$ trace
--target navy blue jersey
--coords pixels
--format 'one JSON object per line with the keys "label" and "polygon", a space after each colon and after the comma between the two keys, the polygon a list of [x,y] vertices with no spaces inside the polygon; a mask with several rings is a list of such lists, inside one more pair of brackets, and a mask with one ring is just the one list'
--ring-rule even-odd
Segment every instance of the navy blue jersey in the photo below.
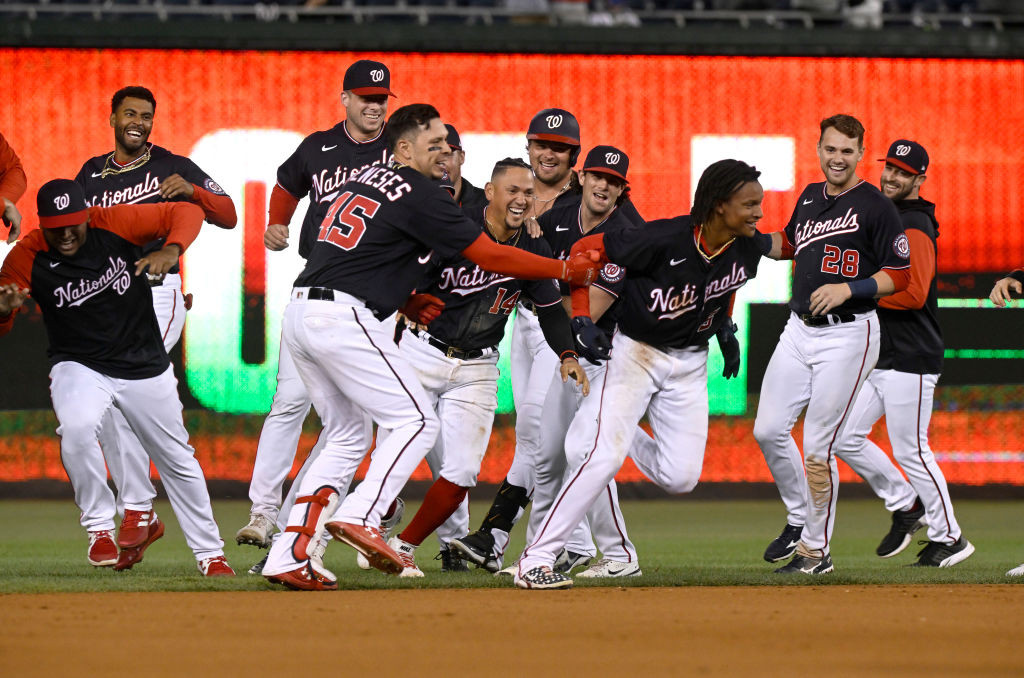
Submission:
{"label": "navy blue jersey", "polygon": [[372,166],[352,176],[337,192],[316,232],[316,238],[305,268],[295,282],[296,286],[312,286],[336,289],[362,299],[380,317],[386,317],[401,307],[429,269],[432,257],[448,258],[462,251],[479,237],[481,228],[467,218],[445,189],[413,169],[405,166]]}
{"label": "navy blue jersey", "polygon": [[[943,366],[944,343],[937,317],[937,272],[932,278],[924,306],[919,309],[900,310],[878,307],[878,314],[881,331],[881,341],[877,369],[888,369],[917,374],[940,374]],[[935,204],[922,199],[900,201],[895,203],[905,230],[920,230],[931,240],[936,262],[938,258],[937,249],[938,223],[934,215]]]}
{"label": "navy blue jersey", "polygon": [[463,176],[460,194],[455,199],[465,212],[472,217],[478,211],[486,207],[488,203],[484,190],[473,185]]}
{"label": "navy blue jersey", "polygon": [[[809,184],[798,199],[793,213],[785,229],[785,235],[795,250],[791,310],[799,315],[810,313],[810,294],[824,284],[845,283],[868,278],[883,268],[904,269],[909,267],[909,244],[895,206],[873,185],[863,181],[837,196],[827,195],[825,182]],[[877,308],[875,299],[851,298],[830,312],[837,313],[863,313]]]}
{"label": "navy blue jersey", "polygon": [[318,230],[330,205],[339,193],[339,189],[353,176],[371,165],[386,165],[389,157],[385,142],[383,130],[373,139],[363,142],[358,141],[350,136],[343,121],[328,130],[317,131],[305,138],[294,152],[278,169],[277,183],[297,200],[309,196],[310,202],[300,230],[298,253],[304,258],[308,258],[317,237]]}
{"label": "navy blue jersey", "polygon": [[[581,222],[582,198],[581,194],[575,194],[572,200],[558,201],[553,208],[537,219],[544,236],[556,258],[567,259],[574,244],[586,235],[595,235],[629,227],[635,223],[621,207],[616,208],[607,218],[585,234]],[[624,284],[625,273],[617,263],[608,263],[593,284],[616,298],[620,296]],[[610,335],[614,330],[617,311],[615,303],[595,324]],[[568,283],[562,282],[560,288],[562,296],[568,296],[570,292]]]}
{"label": "navy blue jersey", "polygon": [[626,268],[626,277],[618,315],[619,330],[631,338],[659,348],[677,348],[706,345],[728,316],[729,301],[732,293],[755,276],[762,253],[753,238],[738,238],[722,252],[708,261],[698,249],[696,231],[688,214],[670,219],[652,221],[643,226],[617,230],[603,235],[607,259]]}
{"label": "navy blue jersey", "polygon": [[[551,279],[527,281],[485,271],[461,255],[456,255],[441,262],[439,274],[430,285],[420,291],[435,295],[446,303],[440,318],[430,324],[429,332],[446,343],[464,350],[469,350],[496,346],[502,339],[508,317],[521,297],[525,295],[537,308],[558,305],[562,301],[557,282]],[[543,238],[532,238],[521,230],[506,244],[541,256],[551,257],[551,249]],[[483,209],[479,209],[475,220],[481,233],[490,234],[484,227]]]}

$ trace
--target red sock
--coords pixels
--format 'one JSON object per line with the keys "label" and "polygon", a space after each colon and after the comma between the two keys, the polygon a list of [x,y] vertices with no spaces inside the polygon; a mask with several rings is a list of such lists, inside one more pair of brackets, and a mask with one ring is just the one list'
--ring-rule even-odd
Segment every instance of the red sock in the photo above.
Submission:
{"label": "red sock", "polygon": [[452,515],[466,496],[468,492],[468,488],[458,486],[440,476],[429,489],[421,506],[409,524],[398,537],[405,542],[416,545],[420,544]]}

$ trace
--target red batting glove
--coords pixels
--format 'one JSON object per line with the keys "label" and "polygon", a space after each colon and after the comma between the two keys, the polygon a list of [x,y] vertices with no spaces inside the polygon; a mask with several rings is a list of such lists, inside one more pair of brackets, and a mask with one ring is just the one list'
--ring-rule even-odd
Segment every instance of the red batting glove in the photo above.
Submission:
{"label": "red batting glove", "polygon": [[592,249],[573,256],[564,262],[563,274],[560,278],[574,286],[581,287],[589,286],[596,278],[603,267],[600,254]]}
{"label": "red batting glove", "polygon": [[426,294],[412,294],[399,312],[407,318],[420,325],[428,325],[440,315],[445,305],[442,300],[432,295]]}

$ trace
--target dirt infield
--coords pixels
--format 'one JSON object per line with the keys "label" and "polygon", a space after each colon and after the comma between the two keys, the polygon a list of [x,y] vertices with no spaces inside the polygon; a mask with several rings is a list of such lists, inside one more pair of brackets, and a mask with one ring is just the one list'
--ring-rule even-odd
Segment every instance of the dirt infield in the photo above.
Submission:
{"label": "dirt infield", "polygon": [[351,591],[314,594],[283,592],[0,595],[0,613],[6,624],[0,639],[0,661],[7,676],[229,676],[408,675],[567,675],[636,677],[654,675],[748,676],[847,675],[1010,676],[1024,674],[1024,648],[1019,635],[1024,586],[588,588],[565,592],[525,592],[513,590],[435,590]]}

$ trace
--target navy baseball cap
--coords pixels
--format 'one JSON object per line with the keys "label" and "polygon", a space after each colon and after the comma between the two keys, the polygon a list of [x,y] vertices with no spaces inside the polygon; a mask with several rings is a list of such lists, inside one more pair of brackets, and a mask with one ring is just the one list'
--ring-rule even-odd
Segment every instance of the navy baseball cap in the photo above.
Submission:
{"label": "navy baseball cap", "polygon": [[929,157],[924,147],[914,141],[903,139],[898,139],[891,144],[885,158],[878,160],[891,164],[912,174],[917,175],[926,173],[929,163]]}
{"label": "navy baseball cap", "polygon": [[370,60],[358,60],[349,66],[345,74],[343,84],[343,90],[350,91],[361,96],[367,96],[385,94],[391,96],[396,96],[390,89],[390,71],[383,63]]}
{"label": "navy baseball cap", "polygon": [[540,111],[532,119],[527,130],[527,139],[544,140],[562,143],[573,146],[580,146],[580,130],[578,122],[573,114],[563,109],[549,108]]}
{"label": "navy baseball cap", "polygon": [[453,125],[445,123],[445,126],[447,130],[447,136],[446,140],[448,145],[454,150],[462,151],[463,149],[459,133]]}
{"label": "navy baseball cap", "polygon": [[65,179],[54,179],[43,185],[37,193],[37,209],[41,228],[59,228],[78,225],[88,220],[88,208],[82,187],[73,180]]}
{"label": "navy baseball cap", "polygon": [[582,168],[584,172],[591,172],[602,173],[614,176],[628,183],[627,174],[629,160],[627,155],[621,150],[609,145],[599,145],[590,150],[586,157]]}

